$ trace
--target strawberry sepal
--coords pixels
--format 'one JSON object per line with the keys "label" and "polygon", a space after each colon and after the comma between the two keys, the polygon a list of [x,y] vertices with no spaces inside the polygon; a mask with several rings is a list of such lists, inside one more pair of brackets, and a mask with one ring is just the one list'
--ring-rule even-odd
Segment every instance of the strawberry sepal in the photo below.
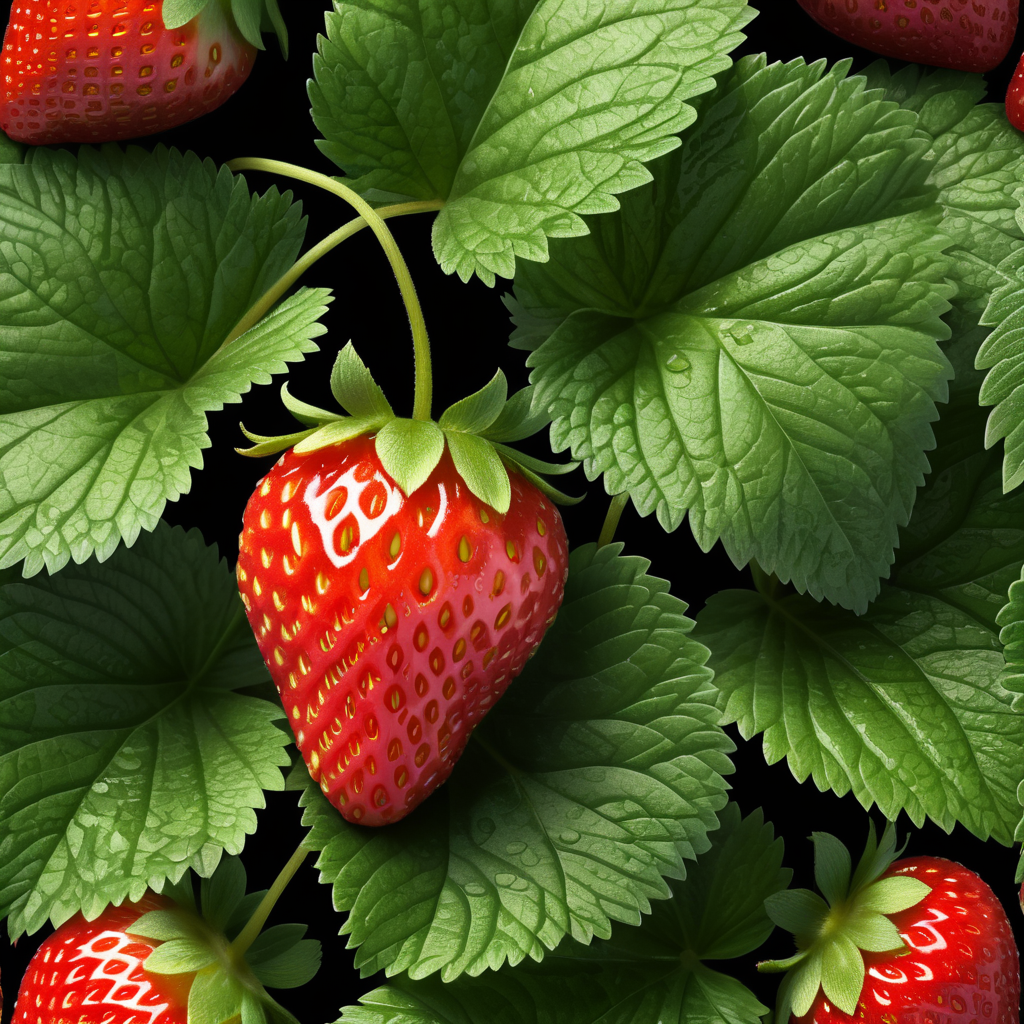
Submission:
{"label": "strawberry sepal", "polygon": [[891,916],[917,905],[933,890],[920,879],[899,875],[882,876],[897,858],[895,829],[889,822],[879,843],[871,826],[865,850],[854,872],[849,853],[834,836],[816,832],[811,837],[815,844],[815,878],[822,896],[803,888],[775,893],[765,901],[765,909],[773,922],[793,933],[799,951],[788,959],[759,962],[757,969],[764,973],[786,972],[778,993],[776,1020],[785,1021],[806,1016],[820,993],[844,1014],[853,1015],[860,999],[866,975],[864,952],[900,956],[909,951]]}

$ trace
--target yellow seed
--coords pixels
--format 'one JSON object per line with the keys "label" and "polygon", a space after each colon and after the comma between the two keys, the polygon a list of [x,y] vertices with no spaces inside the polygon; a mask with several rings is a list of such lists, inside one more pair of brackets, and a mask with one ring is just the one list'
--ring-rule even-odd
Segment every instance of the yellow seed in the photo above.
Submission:
{"label": "yellow seed", "polygon": [[296,489],[295,481],[287,481],[283,487],[281,493],[281,501],[287,503],[293,496]]}
{"label": "yellow seed", "polygon": [[288,555],[282,555],[282,566],[287,575],[292,575],[295,571],[295,567]]}
{"label": "yellow seed", "polygon": [[464,656],[466,648],[466,644],[465,640],[460,638],[456,643],[453,649],[453,660],[458,661]]}
{"label": "yellow seed", "polygon": [[272,486],[269,478],[266,478],[263,483],[261,487],[260,492],[261,496],[266,497],[270,492]]}
{"label": "yellow seed", "polygon": [[309,596],[304,594],[301,598],[301,603],[303,608],[307,613],[311,614],[315,612],[316,605],[314,604]]}
{"label": "yellow seed", "polygon": [[489,522],[489,515],[485,509],[481,508],[479,511],[479,517],[481,522],[485,524]]}
{"label": "yellow seed", "polygon": [[353,531],[351,526],[346,526],[341,533],[339,541],[339,548],[343,554],[347,553],[351,547],[353,539]]}
{"label": "yellow seed", "polygon": [[468,562],[472,554],[472,550],[468,540],[465,536],[462,536],[459,542],[458,549],[458,557],[463,563]]}
{"label": "yellow seed", "polygon": [[269,529],[271,520],[269,510],[263,509],[260,515],[260,524],[263,529]]}
{"label": "yellow seed", "polygon": [[360,590],[364,592],[369,589],[369,583],[368,570],[364,566],[359,575],[359,584]]}
{"label": "yellow seed", "polygon": [[310,763],[311,770],[314,772],[318,771],[320,763],[320,759],[316,750],[313,750],[311,754]]}
{"label": "yellow seed", "polygon": [[434,577],[430,568],[425,568],[422,573],[419,582],[419,586],[420,592],[424,595],[429,595],[433,589],[434,583]]}
{"label": "yellow seed", "polygon": [[517,557],[516,547],[513,541],[509,540],[506,544],[506,549],[507,555],[511,560],[515,561]]}
{"label": "yellow seed", "polygon": [[397,615],[392,605],[389,603],[386,607],[384,617],[386,624],[389,629],[393,629],[397,625],[398,619]]}
{"label": "yellow seed", "polygon": [[496,629],[501,629],[509,620],[511,616],[511,604],[506,604],[499,612],[494,624]]}
{"label": "yellow seed", "polygon": [[242,566],[238,564],[237,569],[237,577],[240,582],[244,582],[248,579],[248,575]]}
{"label": "yellow seed", "polygon": [[292,514],[290,509],[286,509],[282,516],[282,529],[289,529],[292,519]]}
{"label": "yellow seed", "polygon": [[540,536],[545,536],[546,532],[545,526],[542,520],[538,518],[537,523],[537,529]]}
{"label": "yellow seed", "polygon": [[301,557],[303,552],[298,521],[292,523],[291,530],[291,539],[293,548],[297,557]]}
{"label": "yellow seed", "polygon": [[284,664],[285,659],[285,653],[281,647],[276,647],[273,652],[275,661],[279,666]]}
{"label": "yellow seed", "polygon": [[297,688],[297,680],[294,673],[289,673],[288,680],[290,688],[295,689]]}
{"label": "yellow seed", "polygon": [[390,543],[389,552],[390,557],[393,561],[397,557],[401,549],[401,537],[400,532],[396,532],[393,537]]}
{"label": "yellow seed", "polygon": [[543,575],[546,565],[546,561],[545,557],[538,548],[534,548],[533,557],[535,570],[539,576]]}
{"label": "yellow seed", "polygon": [[253,577],[253,583],[252,588],[254,593],[257,597],[261,596],[262,592],[262,587],[257,577]]}
{"label": "yellow seed", "polygon": [[294,706],[292,710],[292,717],[298,721],[300,714],[298,707]]}
{"label": "yellow seed", "polygon": [[283,611],[285,607],[286,603],[279,593],[275,590],[272,595],[275,608],[279,611]]}
{"label": "yellow seed", "polygon": [[298,660],[298,666],[302,674],[306,675],[309,673],[311,666],[308,660],[304,654],[300,654]]}
{"label": "yellow seed", "polygon": [[322,572],[317,574],[316,583],[316,588],[318,593],[322,595],[325,594],[330,585],[330,579]]}

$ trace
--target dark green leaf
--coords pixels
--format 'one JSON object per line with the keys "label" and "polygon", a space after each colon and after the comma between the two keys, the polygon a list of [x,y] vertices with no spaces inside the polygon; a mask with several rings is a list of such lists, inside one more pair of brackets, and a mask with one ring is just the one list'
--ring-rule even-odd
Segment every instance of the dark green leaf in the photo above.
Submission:
{"label": "dark green leaf", "polygon": [[[251,330],[225,347],[224,341],[251,306],[295,260],[305,227],[288,195],[251,196],[243,180],[196,157],[160,147],[153,153],[110,146],[98,150],[83,146],[76,157],[66,150],[34,148],[24,166],[0,165],[0,231],[8,245],[0,255],[0,361],[0,566],[23,561],[26,575],[112,553],[122,539],[129,543],[156,525],[164,504],[190,489],[190,470],[202,464],[201,450],[208,445],[206,416],[314,350],[328,292],[308,289],[291,297]],[[54,338],[60,338],[60,359],[54,357]]]}
{"label": "dark green leaf", "polygon": [[266,680],[266,671],[239,603],[233,575],[197,532],[162,527],[102,563],[94,562],[0,587],[0,915],[10,914],[9,931],[14,936],[37,929],[49,918],[57,925],[80,909],[93,918],[110,902],[140,898],[147,888],[180,878],[190,865],[202,876],[213,872],[224,850],[237,854],[257,823],[253,809],[264,805],[263,789],[282,789],[281,766],[287,764],[286,735],[275,723],[283,716],[277,704],[232,692]]}
{"label": "dark green leaf", "polygon": [[852,863],[848,848],[835,837],[827,833],[815,832],[811,837],[815,847],[814,858],[815,881],[819,890],[830,905],[835,906],[845,899],[850,889]]}

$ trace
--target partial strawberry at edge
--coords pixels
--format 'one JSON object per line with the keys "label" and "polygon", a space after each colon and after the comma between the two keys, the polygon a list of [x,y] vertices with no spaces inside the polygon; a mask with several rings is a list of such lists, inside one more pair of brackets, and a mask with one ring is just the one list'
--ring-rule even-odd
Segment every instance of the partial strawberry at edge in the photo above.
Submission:
{"label": "partial strawberry at edge", "polygon": [[362,436],[301,455],[289,450],[258,485],[244,512],[237,575],[247,614],[309,770],[329,800],[349,822],[378,826],[403,818],[448,777],[473,728],[501,696],[540,641],[562,601],[569,547],[558,511],[531,482],[511,468],[512,504],[504,515],[471,494],[446,451],[426,482],[407,497],[381,466],[372,437]]}
{"label": "partial strawberry at edge", "polygon": [[1024,131],[1024,54],[1022,54],[1007,90],[1005,105],[1006,114],[1010,124],[1019,130]]}
{"label": "partial strawberry at edge", "polygon": [[1006,56],[1012,44],[1018,20],[1019,0],[842,0],[797,0],[800,6],[821,26],[846,41],[886,57],[970,72],[984,72],[995,68]]}
{"label": "partial strawberry at edge", "polygon": [[169,129],[212,111],[230,97],[250,75],[257,49],[241,35],[232,17],[228,0],[210,0],[200,15],[178,28],[166,29],[162,19],[162,0],[14,0],[4,43],[2,63],[3,87],[0,97],[0,126],[13,140],[29,144],[98,143],[130,139]]}
{"label": "partial strawberry at edge", "polygon": [[149,1024],[186,1024],[191,975],[173,974],[157,975],[146,972],[143,965],[157,944],[130,934],[131,926],[148,912],[173,908],[172,900],[149,892],[140,901],[106,909],[101,916],[89,923],[78,913],[42,943],[31,960],[21,984],[11,1024],[48,1024],[52,1021],[101,1022],[105,1024],[134,1024],[143,1019]]}

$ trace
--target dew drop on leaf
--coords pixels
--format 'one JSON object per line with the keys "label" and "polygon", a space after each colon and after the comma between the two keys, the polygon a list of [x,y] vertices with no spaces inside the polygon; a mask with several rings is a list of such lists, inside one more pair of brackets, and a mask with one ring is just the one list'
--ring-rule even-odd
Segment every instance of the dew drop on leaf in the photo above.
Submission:
{"label": "dew drop on leaf", "polygon": [[512,886],[516,881],[518,876],[511,873],[503,872],[495,874],[494,881],[498,886],[507,888]]}
{"label": "dew drop on leaf", "polygon": [[527,844],[521,841],[517,841],[508,844],[506,847],[506,853],[511,856],[517,856],[523,853],[527,848]]}
{"label": "dew drop on leaf", "polygon": [[463,888],[467,895],[472,896],[482,896],[486,894],[487,890],[483,884],[478,882],[468,882]]}
{"label": "dew drop on leaf", "polygon": [[685,373],[689,371],[691,367],[690,361],[680,353],[674,351],[665,359],[665,369],[672,373]]}
{"label": "dew drop on leaf", "polygon": [[566,845],[572,845],[579,841],[581,837],[580,833],[571,829],[565,829],[559,835],[559,840]]}

